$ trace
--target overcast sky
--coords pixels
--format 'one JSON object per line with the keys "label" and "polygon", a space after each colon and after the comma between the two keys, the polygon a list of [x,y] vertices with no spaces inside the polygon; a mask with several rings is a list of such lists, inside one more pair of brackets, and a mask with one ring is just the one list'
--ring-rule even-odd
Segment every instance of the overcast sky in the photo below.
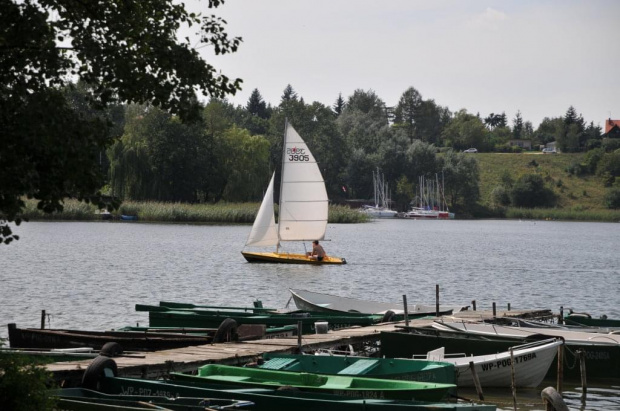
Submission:
{"label": "overcast sky", "polygon": [[505,111],[511,123],[517,111],[536,128],[544,117],[563,116],[571,104],[590,122],[603,126],[607,117],[620,119],[620,0],[514,0],[510,1],[446,0],[229,0],[214,11],[206,8],[207,2],[191,3],[191,9],[202,8],[203,14],[215,14],[227,20],[228,35],[243,37],[243,42],[237,52],[229,56],[214,56],[206,49],[201,49],[206,59],[228,77],[244,79],[243,89],[228,101],[245,106],[252,90],[258,89],[266,102],[277,107],[286,84],[290,84],[307,103],[317,101],[332,107],[340,92],[346,100],[357,89],[372,90],[389,106],[394,106],[406,88],[415,87],[425,99],[431,99],[454,112],[463,109],[482,116]]}

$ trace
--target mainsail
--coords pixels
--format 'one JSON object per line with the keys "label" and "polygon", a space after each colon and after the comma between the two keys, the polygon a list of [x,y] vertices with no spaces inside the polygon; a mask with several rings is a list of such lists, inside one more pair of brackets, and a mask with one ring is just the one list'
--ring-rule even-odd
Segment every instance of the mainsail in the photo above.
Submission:
{"label": "mainsail", "polygon": [[284,143],[278,228],[278,234],[281,241],[294,241],[319,240],[324,238],[328,219],[328,198],[324,181],[317,163],[306,144],[292,126],[287,121]]}

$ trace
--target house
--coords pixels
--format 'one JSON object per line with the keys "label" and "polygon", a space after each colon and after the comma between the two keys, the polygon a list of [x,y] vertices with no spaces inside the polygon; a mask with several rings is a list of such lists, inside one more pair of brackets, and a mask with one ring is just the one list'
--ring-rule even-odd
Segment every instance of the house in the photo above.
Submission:
{"label": "house", "polygon": [[605,121],[605,131],[602,137],[611,138],[620,138],[620,120],[613,120],[610,118]]}
{"label": "house", "polygon": [[527,150],[531,150],[532,146],[532,144],[531,140],[515,139],[511,140],[509,140],[509,145],[512,146],[518,146],[522,148]]}

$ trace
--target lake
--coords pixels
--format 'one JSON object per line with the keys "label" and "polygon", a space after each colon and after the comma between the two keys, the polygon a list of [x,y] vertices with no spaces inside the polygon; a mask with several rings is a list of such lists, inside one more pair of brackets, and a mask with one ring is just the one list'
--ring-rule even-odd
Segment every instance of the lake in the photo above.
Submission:
{"label": "lake", "polygon": [[[240,252],[250,231],[250,225],[223,226],[211,225],[154,224],[135,222],[32,222],[13,227],[21,240],[0,247],[0,337],[7,337],[6,324],[13,322],[20,327],[39,327],[41,309],[48,313],[47,326],[53,328],[108,329],[129,325],[148,325],[148,314],[134,311],[134,304],[157,304],[161,300],[213,305],[250,305],[259,298],[266,307],[283,308],[289,300],[289,287],[380,301],[401,301],[404,293],[410,303],[435,303],[435,284],[440,286],[440,303],[468,305],[475,299],[478,309],[490,309],[494,301],[500,310],[510,304],[513,309],[547,308],[557,312],[561,306],[597,316],[620,318],[620,223],[485,220],[467,221],[428,221],[395,219],[348,225],[330,223],[324,245],[327,253],[346,258],[349,264],[342,266],[302,266],[246,263]],[[620,410],[620,387],[612,388],[612,401]],[[286,252],[305,251],[301,244],[285,245]]]}

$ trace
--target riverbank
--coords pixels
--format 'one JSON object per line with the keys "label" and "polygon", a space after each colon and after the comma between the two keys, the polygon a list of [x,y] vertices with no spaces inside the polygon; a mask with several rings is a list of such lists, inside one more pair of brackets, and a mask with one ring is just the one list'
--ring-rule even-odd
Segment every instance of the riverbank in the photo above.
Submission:
{"label": "riverbank", "polygon": [[[29,221],[95,221],[105,219],[120,219],[122,215],[129,216],[137,216],[139,221],[156,222],[171,222],[239,224],[249,224],[253,223],[259,208],[260,203],[233,203],[199,204],[152,202],[137,202],[131,201],[123,202],[119,209],[109,214],[101,214],[94,205],[72,200],[65,201],[63,212],[47,214],[38,209],[34,200],[27,200],[25,210],[22,217]],[[339,205],[329,205],[329,223],[360,223],[369,221],[368,216],[348,207]]]}

